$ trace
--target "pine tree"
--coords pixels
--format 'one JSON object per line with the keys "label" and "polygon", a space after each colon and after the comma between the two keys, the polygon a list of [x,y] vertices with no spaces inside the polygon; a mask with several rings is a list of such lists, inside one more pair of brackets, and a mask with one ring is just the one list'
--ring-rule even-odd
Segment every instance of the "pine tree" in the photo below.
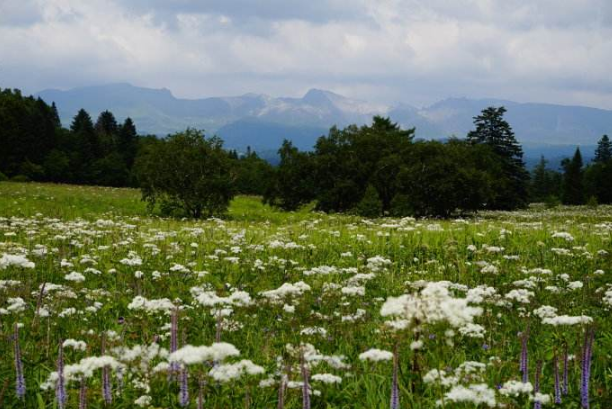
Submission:
{"label": "pine tree", "polygon": [[136,128],[131,118],[128,117],[121,126],[118,132],[118,139],[117,144],[118,150],[123,156],[126,164],[128,168],[131,168],[135,160],[138,149],[138,136]]}
{"label": "pine tree", "polygon": [[580,150],[578,147],[572,159],[564,159],[562,165],[564,169],[563,186],[563,204],[576,205],[584,204],[585,200],[584,196],[583,169],[583,162]]}
{"label": "pine tree", "polygon": [[506,107],[490,107],[483,110],[480,116],[474,117],[475,130],[470,131],[467,136],[468,141],[474,144],[485,144],[491,147],[500,158],[504,167],[505,183],[500,183],[500,186],[505,186],[494,203],[490,203],[491,207],[503,209],[512,209],[526,205],[527,191],[529,176],[524,164],[522,147],[518,142],[510,125],[503,117],[506,112]]}
{"label": "pine tree", "polygon": [[118,125],[116,120],[114,116],[110,111],[107,110],[100,113],[96,122],[95,127],[96,132],[102,135],[115,135],[118,131]]}
{"label": "pine tree", "polygon": [[594,162],[601,163],[606,163],[612,159],[612,143],[607,135],[603,135],[603,137],[599,140],[598,145],[595,152]]}
{"label": "pine tree", "polygon": [[57,107],[55,103],[56,102],[52,102],[51,109],[51,113],[53,121],[56,127],[59,128],[61,127],[61,123]]}

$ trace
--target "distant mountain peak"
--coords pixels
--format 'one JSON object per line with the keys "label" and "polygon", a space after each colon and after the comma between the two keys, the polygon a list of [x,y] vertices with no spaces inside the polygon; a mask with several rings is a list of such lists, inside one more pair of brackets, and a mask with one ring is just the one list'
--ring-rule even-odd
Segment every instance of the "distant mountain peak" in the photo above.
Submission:
{"label": "distant mountain peak", "polygon": [[[125,82],[63,90],[44,90],[37,95],[47,102],[56,102],[62,122],[67,126],[79,109],[84,108],[95,118],[101,112],[107,109],[113,112],[119,121],[129,116],[134,120],[140,132],[164,135],[192,127],[204,129],[233,141],[235,147],[241,145],[262,146],[256,142],[266,140],[265,132],[289,138],[312,138],[307,141],[301,140],[300,147],[314,143],[320,132],[334,125],[342,127],[351,124],[360,125],[370,123],[374,115],[386,115],[405,128],[416,127],[417,138],[443,139],[451,135],[464,136],[473,128],[473,117],[486,107],[504,105],[508,110],[506,117],[521,143],[552,144],[594,144],[603,134],[612,132],[612,111],[583,107],[573,107],[548,104],[520,103],[498,99],[449,98],[423,108],[415,108],[407,104],[383,105],[346,97],[331,91],[315,88],[309,90],[300,98],[279,97],[250,93],[239,96],[187,99],[175,98],[167,88],[155,89],[143,88]],[[279,146],[268,146],[275,150]]]}

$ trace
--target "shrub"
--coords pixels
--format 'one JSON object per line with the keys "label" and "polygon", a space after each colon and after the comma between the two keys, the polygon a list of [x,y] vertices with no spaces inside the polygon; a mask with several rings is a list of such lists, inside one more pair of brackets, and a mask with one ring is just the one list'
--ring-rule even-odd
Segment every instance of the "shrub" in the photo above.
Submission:
{"label": "shrub", "polygon": [[196,218],[213,216],[225,213],[234,194],[231,177],[231,164],[229,156],[222,148],[222,141],[215,137],[207,139],[201,131],[190,129],[177,133],[155,143],[150,144],[142,155],[136,159],[136,173],[141,189],[143,200],[147,201],[151,210],[158,202],[163,213],[175,215],[180,213]]}

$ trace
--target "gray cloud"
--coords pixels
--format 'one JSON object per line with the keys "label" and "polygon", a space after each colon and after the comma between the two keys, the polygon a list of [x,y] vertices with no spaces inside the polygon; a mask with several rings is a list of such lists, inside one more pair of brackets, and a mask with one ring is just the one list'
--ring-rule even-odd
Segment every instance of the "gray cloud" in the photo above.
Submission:
{"label": "gray cloud", "polygon": [[52,87],[64,88],[112,82],[125,82],[157,88],[167,87],[180,97],[240,94],[250,92],[297,96],[312,87],[326,88],[346,95],[379,102],[405,102],[421,105],[449,96],[490,97],[572,104],[581,104],[612,108],[612,77],[608,74],[612,59],[612,4],[607,0],[508,0],[501,2],[486,0],[325,0],[314,1],[250,0],[87,0],[1,0],[0,5],[0,85],[33,92]]}

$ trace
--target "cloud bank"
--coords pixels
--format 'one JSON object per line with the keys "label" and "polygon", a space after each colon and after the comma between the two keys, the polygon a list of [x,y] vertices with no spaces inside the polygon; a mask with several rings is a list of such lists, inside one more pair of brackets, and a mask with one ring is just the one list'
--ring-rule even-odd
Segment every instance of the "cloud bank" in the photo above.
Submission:
{"label": "cloud bank", "polygon": [[422,0],[315,0],[311,1],[263,0],[1,0],[0,5],[0,87],[16,87],[32,93],[45,88],[64,88],[124,81],[142,86],[171,89],[176,96],[193,98],[216,95],[235,95],[250,92],[297,97],[312,87],[328,89],[352,97],[381,102],[404,102],[422,106],[447,96],[488,97],[567,104],[580,104],[612,109],[612,3],[608,0]]}

